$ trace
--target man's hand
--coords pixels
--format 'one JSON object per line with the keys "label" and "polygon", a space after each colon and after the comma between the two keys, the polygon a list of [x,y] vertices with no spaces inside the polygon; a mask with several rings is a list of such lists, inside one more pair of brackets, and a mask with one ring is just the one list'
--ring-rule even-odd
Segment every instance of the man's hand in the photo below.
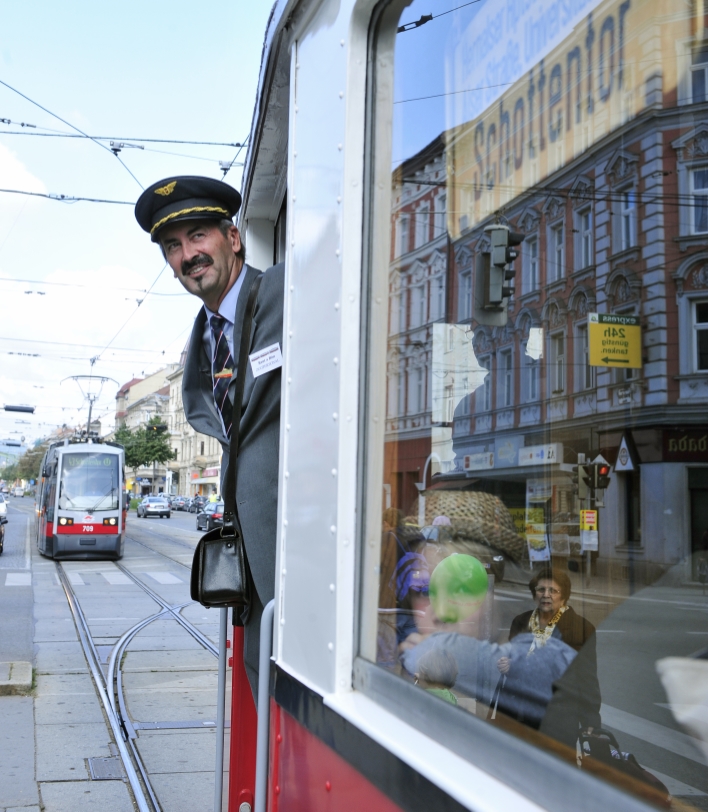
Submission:
{"label": "man's hand", "polygon": [[501,674],[507,674],[510,669],[510,660],[507,656],[502,656],[497,662],[497,668]]}

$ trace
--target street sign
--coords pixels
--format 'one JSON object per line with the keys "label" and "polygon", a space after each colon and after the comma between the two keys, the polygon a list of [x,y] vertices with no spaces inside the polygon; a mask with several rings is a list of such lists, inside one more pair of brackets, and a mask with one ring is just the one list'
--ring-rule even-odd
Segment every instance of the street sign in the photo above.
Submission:
{"label": "street sign", "polygon": [[580,510],[580,529],[587,531],[597,531],[597,510]]}
{"label": "street sign", "polygon": [[615,471],[628,472],[635,470],[634,462],[625,437],[623,435],[619,448],[615,465]]}
{"label": "street sign", "polygon": [[519,466],[530,465],[551,464],[563,462],[563,443],[552,443],[547,445],[530,446],[519,449]]}
{"label": "street sign", "polygon": [[494,467],[494,452],[483,452],[481,453],[470,454],[464,456],[464,471],[482,470],[489,469]]}
{"label": "street sign", "polygon": [[640,321],[638,317],[621,315],[589,313],[588,321],[589,365],[598,367],[641,368],[642,364],[642,345]]}

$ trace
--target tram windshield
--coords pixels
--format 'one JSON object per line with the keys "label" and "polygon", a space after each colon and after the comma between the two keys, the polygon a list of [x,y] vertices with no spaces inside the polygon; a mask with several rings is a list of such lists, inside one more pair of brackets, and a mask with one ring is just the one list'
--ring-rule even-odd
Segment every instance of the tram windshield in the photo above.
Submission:
{"label": "tram windshield", "polygon": [[58,506],[60,510],[77,510],[89,512],[104,510],[117,510],[119,506],[120,490],[118,455],[96,452],[84,453],[65,453],[62,458],[62,463]]}
{"label": "tram windshield", "polygon": [[366,524],[361,651],[364,657],[462,710],[516,733],[576,765],[606,762],[631,790],[662,804],[670,794],[691,808],[708,809],[708,648],[708,32],[702,4],[649,0],[561,3],[550,0],[483,0],[474,4],[416,0],[391,6],[379,24],[373,127],[371,309],[368,361]]}

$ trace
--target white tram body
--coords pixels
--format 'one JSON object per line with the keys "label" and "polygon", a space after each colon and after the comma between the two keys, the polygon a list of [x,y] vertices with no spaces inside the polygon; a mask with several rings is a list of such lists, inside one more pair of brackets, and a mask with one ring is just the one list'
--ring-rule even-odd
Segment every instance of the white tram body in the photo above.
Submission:
{"label": "white tram body", "polygon": [[[357,0],[279,0],[269,19],[245,173],[240,221],[250,265],[286,264],[278,552],[272,672],[268,808],[272,810],[568,810],[645,809],[661,795],[540,730],[513,720],[488,722],[490,695],[456,689],[456,706],[421,686],[400,659],[405,633],[448,632],[491,645],[504,644],[512,616],[529,607],[528,579],[543,566],[561,568],[572,583],[572,607],[595,626],[603,721],[686,803],[706,791],[703,756],[674,758],[671,741],[700,743],[675,720],[655,668],[668,655],[687,658],[701,641],[684,633],[682,601],[705,613],[693,583],[708,521],[708,449],[705,442],[708,390],[708,281],[708,197],[708,36],[702,6],[660,0],[421,2]],[[505,585],[485,617],[431,618],[428,582],[401,599],[394,570],[385,561],[387,540],[434,525],[451,528],[450,551],[485,545],[506,565]],[[490,287],[493,240],[506,226],[525,235],[519,258],[503,274],[515,287],[494,299]],[[585,487],[582,463],[609,462],[609,480]],[[443,555],[438,544],[405,549],[425,569]],[[615,352],[611,331],[637,329]]]}
{"label": "white tram body", "polygon": [[121,559],[123,552],[126,513],[125,496],[124,449],[120,444],[89,439],[67,440],[51,444],[42,460],[36,506],[36,543],[41,554],[54,559]]}

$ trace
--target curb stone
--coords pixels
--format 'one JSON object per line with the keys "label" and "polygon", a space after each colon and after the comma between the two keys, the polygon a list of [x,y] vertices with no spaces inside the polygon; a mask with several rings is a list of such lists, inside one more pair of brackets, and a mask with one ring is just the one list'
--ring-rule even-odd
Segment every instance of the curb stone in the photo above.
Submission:
{"label": "curb stone", "polygon": [[19,661],[17,662],[0,662],[0,695],[8,695],[27,694],[31,690],[32,684],[32,667],[31,662]]}

